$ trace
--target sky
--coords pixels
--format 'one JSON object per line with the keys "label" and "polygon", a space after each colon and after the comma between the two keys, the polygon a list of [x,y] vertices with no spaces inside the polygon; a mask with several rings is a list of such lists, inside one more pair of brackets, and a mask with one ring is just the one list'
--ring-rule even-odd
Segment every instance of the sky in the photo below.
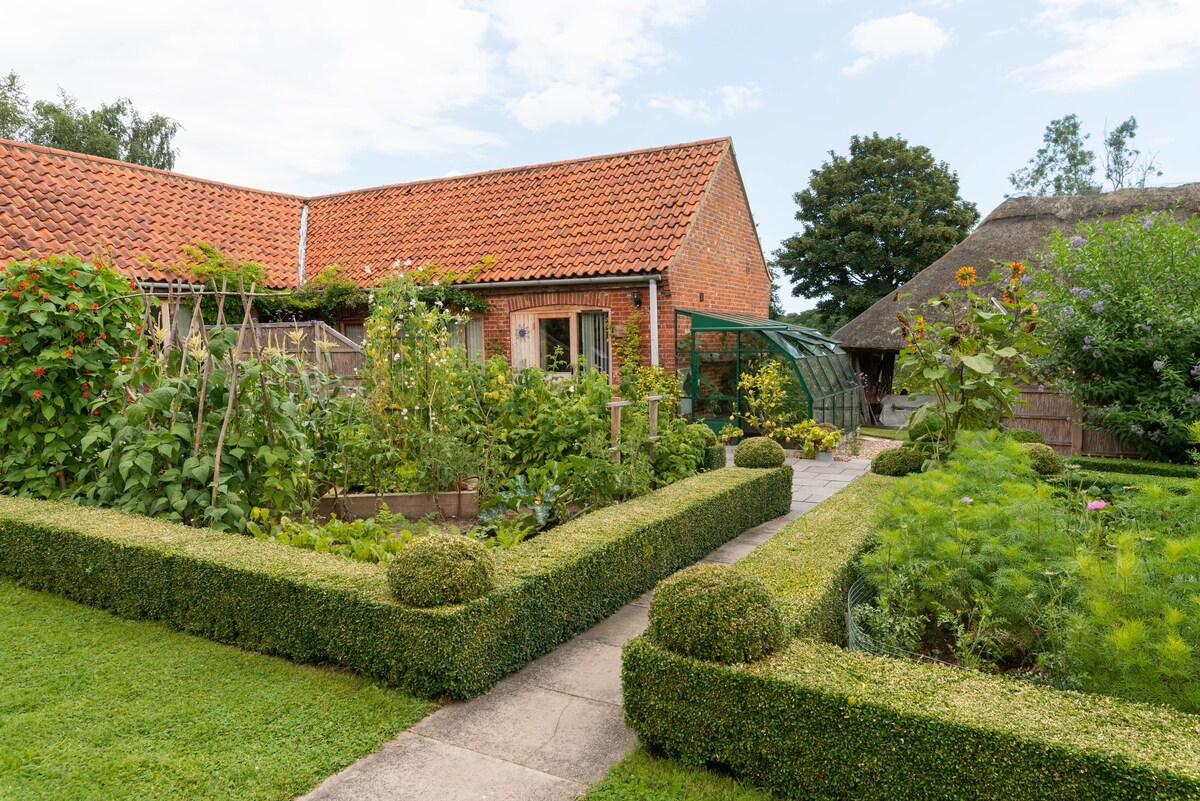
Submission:
{"label": "sky", "polygon": [[[1012,190],[1007,178],[1037,151],[1047,122],[1075,112],[1099,155],[1105,130],[1134,115],[1140,124],[1134,145],[1158,159],[1162,186],[1200,180],[1200,89],[1200,0],[915,0],[908,2],[681,0],[342,0],[338,2],[233,0],[176,3],[60,0],[54,4],[14,3],[5,10],[5,26],[46,44],[0,50],[0,73],[18,72],[30,98],[51,98],[60,87],[89,107],[124,95],[143,113],[162,113],[180,122],[178,172],[251,187],[309,195],[731,136],[766,256],[798,230],[793,197],[833,150],[844,155],[852,135],[898,135],[929,150],[959,175],[961,194],[987,216]],[[784,280],[784,308],[799,311],[816,301],[792,297]]]}

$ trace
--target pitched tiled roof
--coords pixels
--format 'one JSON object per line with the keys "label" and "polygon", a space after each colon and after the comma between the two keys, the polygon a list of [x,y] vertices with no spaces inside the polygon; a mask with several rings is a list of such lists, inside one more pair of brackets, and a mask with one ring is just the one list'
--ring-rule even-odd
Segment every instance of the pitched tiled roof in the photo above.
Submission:
{"label": "pitched tiled roof", "polygon": [[0,261],[19,258],[29,251],[34,257],[72,250],[84,256],[107,254],[121,271],[157,281],[166,277],[160,266],[178,263],[183,245],[204,240],[235,259],[262,261],[268,270],[268,283],[278,287],[296,283],[298,240],[302,198],[241,188],[93,156],[0,140]]}
{"label": "pitched tiled roof", "polygon": [[496,260],[474,279],[481,282],[543,278],[583,277],[658,272],[666,268],[682,243],[720,159],[730,147],[728,138],[683,145],[391,186],[317,198],[311,200],[306,262],[310,272],[335,263],[343,266],[344,275],[367,282],[366,267],[374,278],[408,262],[463,270],[489,256]]}
{"label": "pitched tiled roof", "polygon": [[99,158],[0,140],[0,259],[74,249],[84,254],[110,252],[117,266],[141,277],[160,279],[164,273],[142,262],[175,263],[183,244],[204,240],[234,258],[263,261],[273,287],[296,284],[301,205],[309,203],[305,265],[309,276],[332,263],[342,265],[345,275],[366,285],[411,262],[464,270],[489,257],[494,260],[474,279],[478,282],[654,273],[665,270],[681,246],[722,157],[731,149],[728,138],[377,188],[308,199],[241,188]]}

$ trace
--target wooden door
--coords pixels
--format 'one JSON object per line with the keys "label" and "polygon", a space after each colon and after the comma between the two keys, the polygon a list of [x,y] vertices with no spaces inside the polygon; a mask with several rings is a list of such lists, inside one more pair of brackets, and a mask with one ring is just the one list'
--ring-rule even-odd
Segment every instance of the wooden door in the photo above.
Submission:
{"label": "wooden door", "polygon": [[515,371],[537,366],[539,359],[536,323],[534,315],[528,312],[518,312],[510,314],[511,334],[511,365]]}

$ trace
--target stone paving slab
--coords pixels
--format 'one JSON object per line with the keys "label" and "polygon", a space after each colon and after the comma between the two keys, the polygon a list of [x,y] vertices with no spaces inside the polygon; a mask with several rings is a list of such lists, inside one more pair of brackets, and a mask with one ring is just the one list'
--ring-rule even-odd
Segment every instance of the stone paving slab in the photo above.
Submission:
{"label": "stone paving slab", "polygon": [[[624,726],[622,707],[541,687],[523,680],[509,678],[485,695],[468,701],[448,705],[414,726],[412,733],[577,782],[593,782],[603,778],[608,769],[636,746],[636,736]],[[614,679],[618,697],[620,692],[619,662]]]}
{"label": "stone paving slab", "polygon": [[350,769],[327,779],[301,801],[375,801],[444,801],[450,799],[469,801],[567,801],[578,798],[587,789],[584,784],[405,731],[382,749],[358,762]]}
{"label": "stone paving slab", "polygon": [[[380,801],[398,799],[420,801],[518,801],[565,801],[579,796],[636,746],[636,736],[623,725],[620,678],[620,647],[647,627],[651,590],[579,636],[500,682],[490,693],[467,701],[447,704],[384,747],[322,783],[301,801]],[[704,561],[732,564],[824,499],[831,496],[870,467],[866,460],[826,463],[791,458],[786,462],[794,466],[793,501],[789,513],[749,530],[712,552]]]}

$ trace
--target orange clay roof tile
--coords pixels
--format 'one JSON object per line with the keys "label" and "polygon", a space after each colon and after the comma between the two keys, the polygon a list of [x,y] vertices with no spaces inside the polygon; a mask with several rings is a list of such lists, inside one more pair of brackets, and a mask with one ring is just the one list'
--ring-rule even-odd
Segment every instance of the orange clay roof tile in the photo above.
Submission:
{"label": "orange clay roof tile", "polygon": [[163,268],[178,261],[183,244],[206,241],[235,259],[262,261],[272,286],[286,287],[297,283],[301,208],[307,202],[306,272],[310,275],[331,264],[341,265],[344,276],[368,285],[384,278],[406,263],[465,270],[487,258],[493,259],[474,279],[479,282],[654,273],[666,270],[683,242],[719,162],[730,147],[728,138],[308,198],[248,189],[100,158],[0,140],[0,260],[74,249],[83,256],[107,255],[125,272],[154,281],[173,276]]}

